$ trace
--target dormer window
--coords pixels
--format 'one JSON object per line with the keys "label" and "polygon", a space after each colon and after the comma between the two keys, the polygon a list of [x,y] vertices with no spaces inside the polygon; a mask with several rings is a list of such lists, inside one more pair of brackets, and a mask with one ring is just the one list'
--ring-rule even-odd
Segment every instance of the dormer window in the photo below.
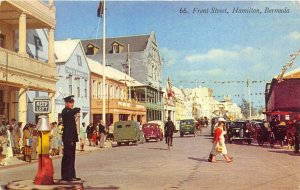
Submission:
{"label": "dormer window", "polygon": [[121,53],[123,51],[124,47],[125,46],[120,43],[116,41],[112,43],[112,51],[109,51],[114,54],[117,53]]}
{"label": "dormer window", "polygon": [[119,44],[115,45],[113,45],[113,53],[116,54],[114,53],[119,53]]}
{"label": "dormer window", "polygon": [[95,55],[99,50],[100,49],[96,46],[92,44],[88,44],[90,45],[87,45],[86,51],[86,55]]}

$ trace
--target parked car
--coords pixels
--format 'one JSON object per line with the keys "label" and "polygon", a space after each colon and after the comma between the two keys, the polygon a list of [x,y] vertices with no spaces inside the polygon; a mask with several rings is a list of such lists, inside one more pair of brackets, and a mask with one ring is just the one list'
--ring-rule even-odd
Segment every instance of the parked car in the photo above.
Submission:
{"label": "parked car", "polygon": [[142,130],[144,134],[144,136],[147,142],[152,139],[155,139],[158,143],[158,141],[162,141],[163,139],[163,132],[161,128],[160,128],[158,124],[154,123],[147,123],[142,125]]}
{"label": "parked car", "polygon": [[158,124],[159,127],[162,131],[164,136],[164,132],[165,122],[160,120],[154,120],[152,121],[148,121],[148,123],[153,123]]}
{"label": "parked car", "polygon": [[129,120],[131,121],[119,121],[114,123],[114,138],[118,145],[120,145],[124,142],[127,146],[131,142],[137,145],[139,143],[143,143],[145,140],[143,131],[140,130],[139,126],[139,122]]}
{"label": "parked car", "polygon": [[180,136],[183,137],[185,135],[191,134],[195,136],[195,121],[192,119],[186,119],[184,120],[180,120]]}
{"label": "parked car", "polygon": [[246,121],[234,121],[229,124],[227,131],[227,138],[230,143],[231,143],[234,141],[245,141],[249,144],[251,144],[253,139],[252,136],[251,130],[248,128],[247,123]]}

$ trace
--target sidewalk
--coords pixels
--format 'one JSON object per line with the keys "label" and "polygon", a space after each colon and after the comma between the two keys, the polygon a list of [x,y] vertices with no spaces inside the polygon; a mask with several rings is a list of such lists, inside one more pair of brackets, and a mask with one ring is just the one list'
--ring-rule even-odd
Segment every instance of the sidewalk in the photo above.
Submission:
{"label": "sidewalk", "polygon": [[[0,166],[0,170],[2,170],[12,168],[19,166],[21,166],[31,164],[37,164],[38,160],[32,160],[31,163],[27,162],[26,163],[23,159],[23,154],[18,154],[9,160],[8,165],[4,166]],[[76,143],[76,155],[86,154],[92,152],[92,151],[103,150],[109,148],[111,148],[114,144],[113,142],[112,145],[108,142],[105,142],[105,146],[104,148],[100,148],[96,146],[91,146],[85,145],[84,150],[85,151],[81,151],[79,150],[80,146],[79,143]],[[52,160],[61,158],[62,156],[63,155],[59,155],[57,156],[51,157]]]}

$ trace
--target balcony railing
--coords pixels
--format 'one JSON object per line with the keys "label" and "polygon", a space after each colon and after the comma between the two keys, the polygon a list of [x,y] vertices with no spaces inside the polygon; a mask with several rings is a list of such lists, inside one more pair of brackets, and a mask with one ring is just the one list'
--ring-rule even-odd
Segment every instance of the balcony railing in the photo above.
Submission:
{"label": "balcony railing", "polygon": [[[6,49],[0,48],[0,64],[1,70],[5,69],[6,67],[6,61],[8,61],[8,70],[9,74],[13,74],[16,75],[16,73],[31,75],[36,77],[45,78],[53,80],[57,79],[56,78],[56,70],[55,65],[51,65],[47,63],[42,62],[38,60],[27,57],[25,57],[15,52],[10,51]],[[8,81],[11,82],[15,82],[13,81]],[[7,58],[8,55],[8,60]]]}
{"label": "balcony railing", "polygon": [[[111,99],[107,100],[106,98],[106,109],[124,109],[141,110],[146,110],[146,108],[145,103],[134,101],[127,100]],[[102,99],[92,99],[91,102],[92,107],[95,108],[102,108]]]}

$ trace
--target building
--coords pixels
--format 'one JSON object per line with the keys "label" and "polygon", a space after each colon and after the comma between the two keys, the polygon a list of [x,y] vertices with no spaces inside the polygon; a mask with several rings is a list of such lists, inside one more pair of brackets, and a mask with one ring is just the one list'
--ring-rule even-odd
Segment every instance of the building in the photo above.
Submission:
{"label": "building", "polygon": [[278,78],[273,78],[271,82],[266,84],[265,95],[265,102],[266,110],[265,112],[267,120],[271,120],[273,115],[278,115],[280,120],[291,120],[291,121],[299,119],[300,107],[300,68],[291,71],[285,74],[284,75],[281,80],[276,79]]}
{"label": "building", "polygon": [[[145,102],[147,111],[147,121],[156,120],[162,120],[164,117],[162,82],[162,69],[163,63],[159,51],[154,31],[151,34],[143,35],[121,37],[107,38],[106,41],[106,53],[107,65],[129,75],[135,80],[143,84],[142,86],[136,87],[136,97],[132,97],[140,101]],[[102,39],[81,40],[85,49],[86,55],[93,60],[102,60]],[[135,94],[129,94],[129,96],[134,95]]]}
{"label": "building", "polygon": [[90,83],[91,89],[90,96],[91,102],[90,106],[91,110],[91,122],[96,123],[100,122],[102,120],[103,106],[103,99],[105,98],[105,114],[106,127],[113,123],[122,120],[134,120],[139,122],[142,124],[146,122],[146,112],[145,103],[139,102],[132,98],[129,99],[129,86],[133,95],[135,92],[135,86],[142,85],[137,82],[131,83],[135,80],[126,74],[111,67],[105,67],[105,86],[106,92],[104,98],[103,87],[103,68],[102,64],[91,59],[87,58],[89,66],[91,73]]}
{"label": "building", "polygon": [[73,40],[69,39],[62,41],[55,41],[55,48],[57,71],[58,79],[56,86],[55,102],[56,106],[55,113],[55,121],[61,120],[61,112],[65,106],[63,98],[70,95],[74,95],[75,101],[75,107],[81,108],[81,113],[80,122],[83,122],[87,124],[90,123],[90,85],[90,72],[85,53],[80,40]]}
{"label": "building", "polygon": [[[38,0],[34,1],[12,1],[4,0],[0,2],[0,118],[7,120],[15,118],[24,125],[29,122],[28,117],[31,108],[30,104],[32,103],[28,95],[31,90],[37,97],[40,94],[34,92],[43,92],[50,97],[52,108],[55,108],[54,93],[55,95],[55,85],[57,80],[56,75],[56,68],[54,60],[54,31],[56,23],[55,14],[55,8],[52,0],[47,3]],[[54,112],[49,114],[50,120],[54,119]],[[33,35],[33,40],[30,37],[35,33],[39,35]],[[49,40],[44,40],[40,38],[46,38]],[[44,29],[39,31],[35,29]],[[35,43],[28,43],[32,41]]]}

